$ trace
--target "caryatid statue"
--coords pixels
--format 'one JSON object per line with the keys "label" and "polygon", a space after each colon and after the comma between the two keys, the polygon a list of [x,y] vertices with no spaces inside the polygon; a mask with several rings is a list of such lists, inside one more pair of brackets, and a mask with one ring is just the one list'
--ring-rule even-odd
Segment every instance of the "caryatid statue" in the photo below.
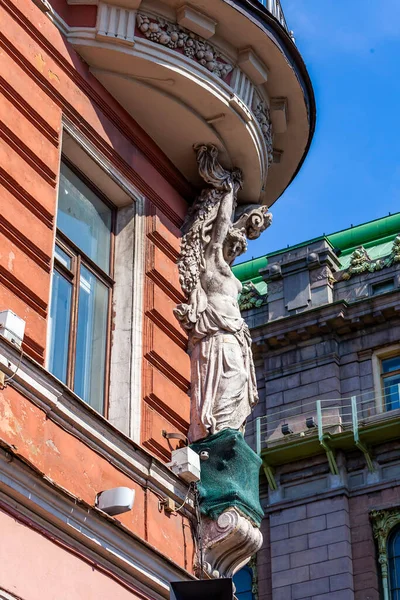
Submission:
{"label": "caryatid statue", "polygon": [[218,149],[212,145],[199,145],[195,147],[200,175],[210,187],[205,188],[195,202],[186,219],[178,264],[182,289],[187,296],[187,303],[180,304],[175,310],[175,315],[189,334],[189,352],[191,359],[191,412],[188,439],[192,443],[229,428],[243,431],[246,420],[258,400],[254,365],[251,348],[251,338],[247,325],[241,315],[238,303],[238,299],[242,286],[231,270],[232,261],[247,250],[247,238],[254,239],[271,224],[272,217],[265,206],[251,205],[237,208],[237,194],[242,185],[242,172],[238,169],[226,170],[218,163]]}

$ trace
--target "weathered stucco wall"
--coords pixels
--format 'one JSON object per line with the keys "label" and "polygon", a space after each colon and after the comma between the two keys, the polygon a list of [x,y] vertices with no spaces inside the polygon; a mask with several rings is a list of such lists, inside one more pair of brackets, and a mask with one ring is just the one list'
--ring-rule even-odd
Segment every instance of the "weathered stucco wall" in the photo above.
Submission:
{"label": "weathered stucco wall", "polygon": [[138,592],[137,594],[103,572],[91,562],[65,546],[56,543],[43,534],[30,528],[4,512],[0,511],[0,525],[2,542],[0,546],[0,559],[2,566],[0,585],[0,595],[3,590],[20,600],[58,600],[80,598],[87,600],[94,600],[100,598],[112,598],[116,600],[146,600],[150,597]]}
{"label": "weathered stucco wall", "polygon": [[[168,461],[171,449],[161,430],[186,432],[188,421],[188,401],[189,371],[185,337],[172,314],[173,305],[181,299],[176,261],[182,224],[191,192],[187,183],[146,134],[102,87],[49,18],[30,0],[0,0],[0,200],[0,310],[10,309],[27,322],[23,348],[25,355],[44,366],[45,362],[59,163],[62,140],[62,119],[66,119],[144,200],[145,224],[141,245],[145,255],[145,272],[137,291],[144,294],[143,360],[138,369],[143,369],[142,400],[135,412],[143,415],[140,436],[143,446],[159,459]],[[42,410],[21,385],[18,391],[9,385],[0,391],[0,443],[69,493],[93,506],[97,492],[117,486],[131,487],[136,490],[135,510],[118,518],[122,523],[181,567],[191,570],[193,565],[193,540],[188,518],[179,514],[168,516],[160,507],[160,495],[148,489],[147,483],[127,477],[111,460],[98,455],[85,440],[85,436],[68,433]],[[92,590],[78,597],[124,597],[128,594],[116,585],[102,582],[103,575],[93,573]],[[85,13],[88,23],[93,21],[94,7],[71,7],[63,0],[54,4],[62,17],[71,16],[70,23],[74,25],[74,15]],[[65,582],[68,598],[74,597],[73,589],[85,575],[86,566],[76,566],[77,577]],[[42,559],[55,574],[56,554],[46,545]],[[48,597],[56,597],[56,574],[46,584]],[[10,586],[17,580],[16,572],[9,568]],[[26,556],[33,575],[39,566]],[[33,547],[33,540],[25,532],[27,547]],[[118,377],[126,377],[127,373],[119,371]]]}

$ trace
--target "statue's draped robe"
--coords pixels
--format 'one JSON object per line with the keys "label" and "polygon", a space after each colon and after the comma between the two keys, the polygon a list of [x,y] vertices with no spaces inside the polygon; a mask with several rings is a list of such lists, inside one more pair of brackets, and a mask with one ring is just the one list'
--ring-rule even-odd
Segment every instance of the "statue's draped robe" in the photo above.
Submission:
{"label": "statue's draped robe", "polygon": [[193,442],[227,428],[238,429],[242,428],[258,399],[254,365],[251,348],[251,338],[247,325],[241,317],[235,318],[220,314],[209,304],[198,316],[196,323],[190,333],[191,373],[191,416],[188,437]]}

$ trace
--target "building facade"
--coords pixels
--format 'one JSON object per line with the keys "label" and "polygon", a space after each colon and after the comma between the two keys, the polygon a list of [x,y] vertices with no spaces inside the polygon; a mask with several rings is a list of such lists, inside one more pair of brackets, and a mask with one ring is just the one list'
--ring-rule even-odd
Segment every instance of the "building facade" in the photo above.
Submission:
{"label": "building facade", "polygon": [[[199,183],[193,144],[216,144],[225,168],[239,167],[244,175],[238,203],[272,204],[295,176],[307,152],[314,131],[315,109],[312,89],[304,64],[287,27],[279,0],[211,0],[187,4],[173,0],[0,0],[0,202],[0,552],[1,556],[0,597],[9,600],[122,598],[169,598],[171,581],[193,581],[196,562],[196,515],[187,483],[175,475],[167,464],[189,425],[190,367],[186,336],[172,312],[184,300],[177,267],[182,225]],[[126,513],[107,512],[100,495],[117,487],[135,491],[133,506]]]}
{"label": "building facade", "polygon": [[264,546],[258,555],[258,594],[260,599],[322,599],[391,600],[399,597],[400,481],[400,322],[398,312],[400,293],[400,217],[400,213],[278,251],[235,267],[235,273],[244,283],[241,305],[253,337],[260,402],[247,429],[248,440],[263,458],[262,501],[266,516],[263,524]]}

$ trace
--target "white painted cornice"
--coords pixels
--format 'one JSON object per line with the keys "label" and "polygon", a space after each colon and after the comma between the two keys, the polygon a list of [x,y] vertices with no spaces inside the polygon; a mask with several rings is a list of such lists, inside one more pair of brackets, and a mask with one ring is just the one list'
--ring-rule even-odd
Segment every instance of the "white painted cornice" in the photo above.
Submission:
{"label": "white painted cornice", "polygon": [[[180,480],[162,463],[118,430],[41,366],[27,356],[23,356],[21,362],[18,350],[4,339],[0,337],[0,369],[8,376],[14,375],[9,384],[28,398],[45,413],[47,417],[77,438],[138,484],[148,488],[160,496],[169,496],[182,505],[187,493],[187,485]],[[192,500],[186,510],[192,510]]]}
{"label": "white painted cornice", "polygon": [[47,532],[49,536],[64,542],[87,558],[146,594],[151,590],[154,600],[169,598],[169,582],[174,581],[187,580],[193,578],[191,574],[178,566],[131,532],[115,519],[77,499],[51,482],[46,481],[42,476],[4,449],[0,449],[0,503],[5,510],[10,509],[35,526]]}

